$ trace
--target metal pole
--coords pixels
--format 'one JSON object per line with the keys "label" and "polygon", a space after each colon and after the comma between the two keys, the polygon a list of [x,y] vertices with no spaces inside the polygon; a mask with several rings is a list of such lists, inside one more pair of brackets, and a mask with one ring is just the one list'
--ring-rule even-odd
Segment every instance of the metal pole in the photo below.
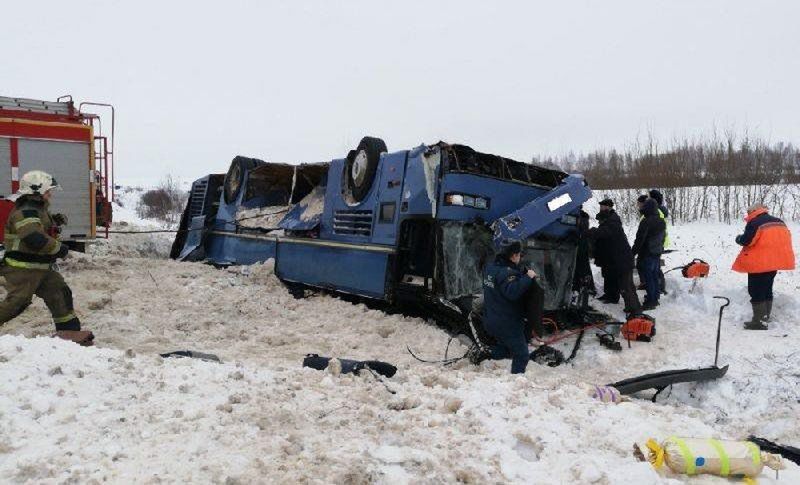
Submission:
{"label": "metal pole", "polygon": [[713,299],[718,299],[725,300],[725,304],[720,307],[718,324],[716,340],[716,345],[715,354],[714,367],[717,367],[719,352],[721,332],[721,324],[722,320],[723,312],[726,307],[730,305],[730,301],[727,297],[719,296],[714,296]]}

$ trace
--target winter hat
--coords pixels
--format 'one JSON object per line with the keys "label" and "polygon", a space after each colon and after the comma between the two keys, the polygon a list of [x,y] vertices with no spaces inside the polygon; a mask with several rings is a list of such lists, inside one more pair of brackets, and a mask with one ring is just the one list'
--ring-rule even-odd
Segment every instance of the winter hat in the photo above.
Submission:
{"label": "winter hat", "polygon": [[604,206],[612,208],[614,207],[614,202],[610,198],[606,198],[599,203],[600,206]]}
{"label": "winter hat", "polygon": [[651,198],[649,198],[644,201],[644,205],[640,211],[645,216],[658,214],[658,206],[656,200]]}
{"label": "winter hat", "polygon": [[522,245],[520,241],[514,240],[503,240],[500,245],[500,249],[499,253],[504,257],[509,258],[513,255],[518,253],[522,253]]}
{"label": "winter hat", "polygon": [[643,203],[650,197],[646,194],[642,194],[637,198],[637,202],[642,203]]}
{"label": "winter hat", "polygon": [[663,204],[664,198],[662,193],[656,189],[651,189],[649,192],[649,196],[655,200],[659,206]]}
{"label": "winter hat", "polygon": [[748,222],[759,215],[763,214],[768,213],[768,208],[764,204],[760,203],[756,203],[748,208],[746,215],[744,218],[745,221]]}

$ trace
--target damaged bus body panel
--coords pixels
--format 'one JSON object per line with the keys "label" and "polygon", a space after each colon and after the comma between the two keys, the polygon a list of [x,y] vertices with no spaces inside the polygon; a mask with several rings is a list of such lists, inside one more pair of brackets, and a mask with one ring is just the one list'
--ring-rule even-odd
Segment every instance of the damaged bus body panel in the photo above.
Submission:
{"label": "damaged bus body panel", "polygon": [[187,207],[171,255],[177,259],[204,260],[216,265],[249,264],[274,258],[276,275],[289,285],[304,285],[424,309],[449,326],[464,327],[473,300],[481,295],[483,267],[494,257],[497,242],[505,238],[525,241],[525,263],[539,274],[546,292],[545,309],[553,311],[570,305],[577,241],[577,216],[582,203],[592,196],[582,177],[475,151],[467,146],[440,143],[389,153],[381,139],[365,137],[347,157],[323,163],[294,165],[271,163],[244,157],[235,157],[226,176],[212,175],[195,181]]}

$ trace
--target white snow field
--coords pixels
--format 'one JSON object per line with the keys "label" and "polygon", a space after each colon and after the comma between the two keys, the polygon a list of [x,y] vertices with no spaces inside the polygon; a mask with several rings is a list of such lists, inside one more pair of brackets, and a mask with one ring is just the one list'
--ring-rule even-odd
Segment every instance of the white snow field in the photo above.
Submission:
{"label": "white snow field", "polygon": [[[750,315],[745,276],[728,270],[738,250],[732,239],[742,226],[694,224],[670,229],[675,252],[667,256],[669,268],[698,257],[712,263],[712,274],[693,292],[678,271],[668,274],[669,293],[656,311],[658,333],[652,343],[635,343],[618,354],[604,348],[588,332],[574,362],[554,369],[531,363],[523,376],[510,376],[509,361],[485,362],[478,368],[463,361],[451,367],[416,362],[406,351],[406,344],[428,359],[442,357],[448,334],[421,319],[387,314],[321,294],[294,300],[274,275],[271,263],[221,270],[198,263],[179,263],[166,259],[170,235],[120,235],[98,243],[86,254],[73,254],[60,266],[75,295],[76,307],[85,327],[95,332],[97,347],[87,348],[48,337],[53,326],[41,300],[0,329],[0,483],[560,483],[601,484],[734,483],[738,481],[708,476],[690,477],[660,472],[632,457],[633,443],[676,436],[741,439],[753,434],[787,444],[800,446],[800,303],[796,297],[800,279],[796,271],[778,274],[773,319],[767,332],[745,332],[740,322]],[[712,296],[727,295],[733,302],[724,315],[720,361],[731,366],[724,379],[700,384],[679,384],[653,404],[644,398],[610,405],[589,398],[586,387],[656,371],[712,365],[719,303]],[[305,353],[359,359],[381,359],[399,366],[397,375],[381,384],[371,376],[340,375],[300,367]],[[157,357],[158,353],[188,349],[217,354],[224,363]],[[778,481],[767,468],[758,483],[800,484],[800,468],[788,462]],[[621,317],[621,305],[599,306]],[[558,345],[568,353],[574,338]],[[450,354],[466,350],[454,341]],[[792,224],[797,252],[798,227]]]}

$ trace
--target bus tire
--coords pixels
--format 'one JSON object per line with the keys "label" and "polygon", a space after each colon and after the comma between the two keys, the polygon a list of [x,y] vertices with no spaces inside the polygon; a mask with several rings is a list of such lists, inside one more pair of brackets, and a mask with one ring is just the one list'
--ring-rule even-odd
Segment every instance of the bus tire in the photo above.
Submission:
{"label": "bus tire", "polygon": [[373,184],[381,154],[387,152],[387,148],[385,143],[382,139],[373,137],[363,137],[356,149],[349,153],[346,162],[345,167],[347,186],[348,190],[355,202],[361,202],[368,194]]}

